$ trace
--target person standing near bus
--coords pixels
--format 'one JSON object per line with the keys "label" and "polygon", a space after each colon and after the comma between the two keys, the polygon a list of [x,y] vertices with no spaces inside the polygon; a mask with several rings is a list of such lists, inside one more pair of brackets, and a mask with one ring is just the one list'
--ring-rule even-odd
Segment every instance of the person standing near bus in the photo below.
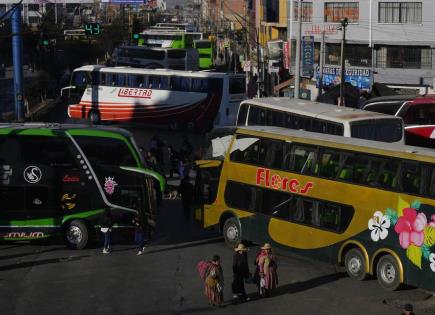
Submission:
{"label": "person standing near bus", "polygon": [[220,256],[214,255],[211,263],[206,272],[205,281],[205,287],[204,291],[210,305],[216,306],[220,306],[223,302],[223,295],[224,279],[223,272],[222,268],[220,264]]}
{"label": "person standing near bus", "polygon": [[272,249],[270,243],[265,243],[263,247],[261,247],[261,252],[258,257],[258,262],[260,281],[260,294],[266,297],[270,296],[272,290],[276,288],[278,284],[277,266],[276,259],[275,255],[272,254]]}
{"label": "person standing near bus", "polygon": [[246,296],[245,286],[244,285],[244,280],[250,278],[250,274],[249,270],[247,253],[248,249],[241,243],[235,248],[235,252],[233,258],[233,276],[232,291],[234,295],[234,298],[237,298],[242,301],[247,301],[251,300]]}
{"label": "person standing near bus", "polygon": [[137,212],[134,217],[132,221],[133,224],[135,228],[135,244],[136,242],[138,248],[138,252],[137,255],[142,255],[144,251],[145,247],[145,232],[146,228],[145,221],[144,217],[142,216]]}
{"label": "person standing near bus", "polygon": [[111,234],[113,223],[113,219],[110,211],[107,207],[102,214],[100,218],[100,227],[102,234],[103,232],[104,240],[103,250],[102,253],[105,254],[109,254],[110,252],[111,238]]}

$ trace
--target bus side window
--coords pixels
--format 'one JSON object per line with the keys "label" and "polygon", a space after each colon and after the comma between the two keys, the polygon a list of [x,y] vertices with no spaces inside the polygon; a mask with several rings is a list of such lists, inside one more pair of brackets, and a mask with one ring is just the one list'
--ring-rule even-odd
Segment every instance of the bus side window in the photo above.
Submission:
{"label": "bus side window", "polygon": [[167,76],[164,76],[160,77],[160,84],[159,88],[161,89],[165,89],[165,90],[169,88],[169,78]]}
{"label": "bus side window", "polygon": [[250,211],[257,211],[257,194],[258,196],[260,191],[255,187],[248,185],[243,184],[230,181],[228,181],[226,187],[224,196],[225,202],[229,207]]}
{"label": "bus side window", "polygon": [[406,161],[402,161],[402,182],[403,192],[410,194],[420,194],[421,174],[421,170],[420,165],[416,162]]}
{"label": "bus side window", "polygon": [[126,85],[126,74],[120,73],[119,73],[115,75],[115,86],[122,87]]}
{"label": "bus side window", "polygon": [[[430,181],[429,189],[429,193],[428,195],[432,197],[435,197],[435,167],[432,167],[432,172],[431,176],[429,171]],[[429,169],[430,171],[430,168]]]}
{"label": "bus side window", "polygon": [[237,119],[237,125],[240,126],[244,126],[246,123],[246,119],[248,111],[249,104],[242,104],[239,109],[239,111]]}
{"label": "bus side window", "polygon": [[248,125],[259,125],[260,118],[259,120],[260,111],[259,108],[254,106],[250,106],[249,110]]}
{"label": "bus side window", "polygon": [[267,140],[263,139],[260,144],[259,164],[268,168],[277,169],[282,169],[283,159],[283,142],[279,141]]}
{"label": "bus side window", "polygon": [[100,73],[99,85],[105,86],[106,84],[107,86],[106,81],[106,74],[104,73]]}
{"label": "bus side window", "polygon": [[321,177],[332,178],[336,178],[337,175],[340,167],[340,153],[336,151],[322,149],[320,154],[319,157],[319,172],[315,172],[318,173]]}
{"label": "bus side window", "polygon": [[341,152],[340,159],[339,168],[336,179],[343,180],[349,182],[353,182],[354,180],[354,154],[349,153]]}
{"label": "bus side window", "polygon": [[316,154],[317,149],[314,147],[303,146],[297,145],[292,146],[291,160],[291,164],[289,169],[292,171],[304,174],[313,174],[315,170],[316,166]]}
{"label": "bus side window", "polygon": [[140,77],[139,75],[129,74],[127,76],[127,86],[132,88],[136,88],[139,87],[139,83]]}

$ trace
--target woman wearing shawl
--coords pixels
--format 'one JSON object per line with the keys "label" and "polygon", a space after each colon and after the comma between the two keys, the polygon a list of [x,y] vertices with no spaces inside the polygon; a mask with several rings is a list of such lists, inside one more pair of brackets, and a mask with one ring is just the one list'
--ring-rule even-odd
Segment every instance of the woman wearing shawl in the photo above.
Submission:
{"label": "woman wearing shawl", "polygon": [[205,294],[210,304],[214,306],[220,306],[223,302],[223,292],[224,280],[223,273],[222,269],[220,265],[220,258],[218,255],[214,255],[211,263],[206,273],[205,282]]}
{"label": "woman wearing shawl", "polygon": [[271,249],[271,245],[269,243],[265,243],[256,259],[256,261],[258,264],[259,281],[260,293],[263,296],[270,296],[271,291],[277,287],[278,283],[277,267],[276,258],[272,253]]}

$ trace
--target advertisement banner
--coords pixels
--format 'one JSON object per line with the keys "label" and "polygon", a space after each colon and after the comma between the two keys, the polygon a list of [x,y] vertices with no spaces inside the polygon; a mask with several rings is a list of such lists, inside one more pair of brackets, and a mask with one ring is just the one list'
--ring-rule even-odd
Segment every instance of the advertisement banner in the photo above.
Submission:
{"label": "advertisement banner", "polygon": [[288,41],[286,41],[284,42],[283,51],[283,65],[285,69],[290,69],[290,45]]}
{"label": "advertisement banner", "polygon": [[314,36],[303,36],[302,45],[302,76],[307,77],[312,77],[314,73]]}
{"label": "advertisement banner", "polygon": [[[350,67],[345,69],[345,81],[362,90],[370,90],[371,74],[371,70],[367,68],[362,68]],[[340,84],[341,78],[341,68],[338,66],[325,66],[323,69],[323,86],[326,87],[332,86]],[[319,87],[319,67],[316,67],[316,75],[317,87]]]}

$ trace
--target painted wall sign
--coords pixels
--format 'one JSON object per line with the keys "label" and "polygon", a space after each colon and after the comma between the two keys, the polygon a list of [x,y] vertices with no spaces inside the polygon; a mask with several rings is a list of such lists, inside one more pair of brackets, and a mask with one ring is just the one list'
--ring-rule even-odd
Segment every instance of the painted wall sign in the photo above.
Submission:
{"label": "painted wall sign", "polygon": [[[350,83],[354,86],[360,89],[370,89],[371,74],[371,70],[366,68],[346,68],[345,73],[345,81]],[[340,67],[336,66],[325,66],[323,70],[323,85],[324,87],[336,85],[340,84],[341,76],[341,71]],[[319,68],[316,69],[317,86],[319,86]]]}
{"label": "painted wall sign", "polygon": [[338,34],[339,30],[339,25],[327,24],[308,24],[304,29],[304,34],[307,35],[321,35],[323,31],[326,35],[334,35]]}
{"label": "painted wall sign", "polygon": [[39,167],[35,166],[27,166],[23,173],[24,178],[28,183],[33,184],[37,183],[41,180],[42,176],[42,172]]}
{"label": "painted wall sign", "polygon": [[273,174],[270,169],[262,168],[258,168],[256,174],[256,183],[257,185],[278,190],[289,191],[293,193],[307,194],[313,186],[312,182],[301,183],[298,179],[283,177],[277,174]]}

